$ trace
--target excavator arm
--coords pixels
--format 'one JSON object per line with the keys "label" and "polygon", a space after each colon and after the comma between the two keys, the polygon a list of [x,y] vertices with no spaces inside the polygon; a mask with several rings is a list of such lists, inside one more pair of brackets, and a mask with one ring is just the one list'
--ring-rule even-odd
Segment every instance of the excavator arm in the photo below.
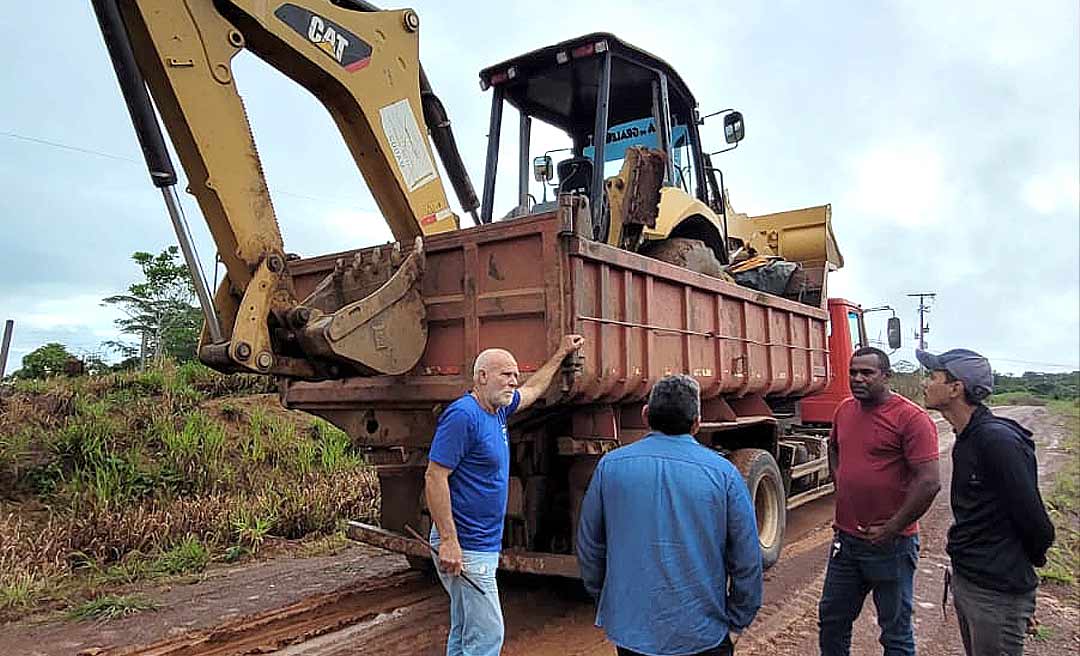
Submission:
{"label": "excavator arm", "polygon": [[[328,377],[343,363],[362,373],[405,373],[418,361],[426,342],[423,305],[416,287],[423,272],[422,236],[457,229],[459,219],[451,212],[428,139],[428,119],[435,122],[432,136],[463,207],[474,215],[478,202],[454,143],[449,123],[420,66],[418,51],[419,18],[413,10],[381,11],[359,0],[92,0],[155,184],[163,189],[175,181],[146,89],[162,118],[223,261],[227,273],[214,298],[200,345],[200,359],[222,370],[244,370],[303,378]],[[397,242],[415,245],[410,254],[389,248],[382,267],[359,261],[345,262],[306,299],[295,298],[282,239],[246,113],[233,76],[232,59],[245,48],[310,91],[328,108]],[[387,325],[394,325],[395,339],[386,339]]]}

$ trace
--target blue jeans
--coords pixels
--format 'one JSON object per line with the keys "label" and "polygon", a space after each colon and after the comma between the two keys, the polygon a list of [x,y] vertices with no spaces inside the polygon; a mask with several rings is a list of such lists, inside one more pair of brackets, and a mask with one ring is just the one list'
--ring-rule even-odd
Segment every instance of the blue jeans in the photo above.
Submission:
{"label": "blue jeans", "polygon": [[[440,581],[450,597],[450,627],[446,652],[447,656],[498,656],[504,639],[504,625],[496,580],[499,552],[480,552],[463,550],[463,571],[485,591],[483,595],[460,576],[454,576],[442,571],[439,567],[437,558],[433,558]],[[437,532],[433,525],[429,540],[437,551],[440,543]]]}
{"label": "blue jeans", "polygon": [[890,544],[880,546],[838,531],[831,548],[829,562],[819,607],[819,648],[822,656],[848,656],[850,652],[852,625],[860,613],[867,594],[872,591],[881,632],[879,640],[883,647],[885,656],[915,656],[915,646],[912,622],[913,606],[913,582],[918,560],[919,541],[917,536],[900,537]]}

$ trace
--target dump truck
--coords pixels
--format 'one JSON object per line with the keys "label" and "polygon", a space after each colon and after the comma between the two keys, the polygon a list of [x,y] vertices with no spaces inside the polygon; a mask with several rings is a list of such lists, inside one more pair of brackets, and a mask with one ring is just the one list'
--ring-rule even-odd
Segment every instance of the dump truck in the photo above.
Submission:
{"label": "dump truck", "polygon": [[[787,510],[832,491],[827,459],[827,393],[856,345],[867,343],[859,306],[827,296],[827,275],[843,265],[827,205],[752,217],[735,212],[698,129],[714,118],[730,150],[745,138],[745,118],[734,109],[703,117],[688,86],[668,63],[607,33],[588,34],[521,55],[480,71],[480,87],[492,95],[483,195],[476,195],[442,105],[418,61],[420,17],[412,10],[382,11],[360,0],[92,0],[102,33],[154,183],[161,191],[195,282],[206,320],[199,347],[200,360],[219,371],[256,373],[278,378],[282,404],[326,419],[345,431],[377,470],[381,493],[380,526],[350,523],[350,537],[404,553],[420,567],[429,557],[424,545],[402,535],[406,527],[426,531],[430,521],[422,500],[426,456],[441,409],[470,388],[472,364],[483,348],[511,349],[526,376],[554,353],[563,334],[582,334],[586,346],[568,359],[544,399],[510,421],[510,486],[501,566],[505,569],[572,577],[578,575],[573,549],[579,506],[596,462],[603,454],[648,434],[639,412],[653,383],[679,372],[696,377],[703,393],[699,442],[731,458],[746,479],[756,511],[763,557],[768,566],[781,554]],[[250,51],[314,94],[327,107],[394,236],[394,243],[301,259],[286,252],[230,62],[242,50]],[[156,115],[163,120],[227,272],[215,293],[204,283],[177,209],[176,177]],[[517,112],[519,157],[508,168],[517,178],[518,195],[504,208],[496,193],[503,117]],[[533,123],[544,123],[566,137],[564,150],[533,143]],[[465,228],[450,206],[435,155],[473,225]]]}

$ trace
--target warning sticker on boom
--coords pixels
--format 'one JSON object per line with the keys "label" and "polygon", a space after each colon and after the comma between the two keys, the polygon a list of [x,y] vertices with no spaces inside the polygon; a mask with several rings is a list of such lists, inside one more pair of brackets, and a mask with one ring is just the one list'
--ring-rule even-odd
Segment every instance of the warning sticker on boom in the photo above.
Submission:
{"label": "warning sticker on boom", "polygon": [[380,109],[380,116],[384,132],[398,166],[409,192],[413,191],[430,181],[436,179],[437,174],[424,137],[419,128],[407,99],[402,99]]}

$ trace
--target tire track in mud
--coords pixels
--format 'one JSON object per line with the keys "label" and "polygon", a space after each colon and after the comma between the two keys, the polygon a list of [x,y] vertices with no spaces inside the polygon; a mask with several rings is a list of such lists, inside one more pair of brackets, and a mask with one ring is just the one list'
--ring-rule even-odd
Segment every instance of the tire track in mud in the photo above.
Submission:
{"label": "tire track in mud", "polygon": [[213,629],[196,631],[145,646],[116,648],[98,652],[101,656],[228,656],[261,653],[279,653],[286,647],[356,626],[376,626],[384,618],[403,608],[409,608],[434,599],[436,591],[420,573],[406,572],[351,586],[333,593],[312,596],[284,607],[226,623]]}
{"label": "tire track in mud", "polygon": [[[357,584],[334,593],[314,596],[283,608],[230,622],[213,629],[193,632],[146,646],[104,651],[100,656],[233,656],[270,653],[292,656],[342,656],[360,653],[372,656],[436,656],[444,653],[448,624],[448,601],[440,585],[418,572],[404,572]],[[512,574],[500,580],[500,594],[508,631],[503,656],[613,656],[614,648],[594,625],[595,607],[575,582]],[[768,600],[745,644],[758,644],[773,634],[782,634],[790,623],[815,603],[823,565],[822,555],[830,536],[831,502],[816,502],[794,512],[796,537],[786,548],[780,562],[766,573],[766,596]]]}

